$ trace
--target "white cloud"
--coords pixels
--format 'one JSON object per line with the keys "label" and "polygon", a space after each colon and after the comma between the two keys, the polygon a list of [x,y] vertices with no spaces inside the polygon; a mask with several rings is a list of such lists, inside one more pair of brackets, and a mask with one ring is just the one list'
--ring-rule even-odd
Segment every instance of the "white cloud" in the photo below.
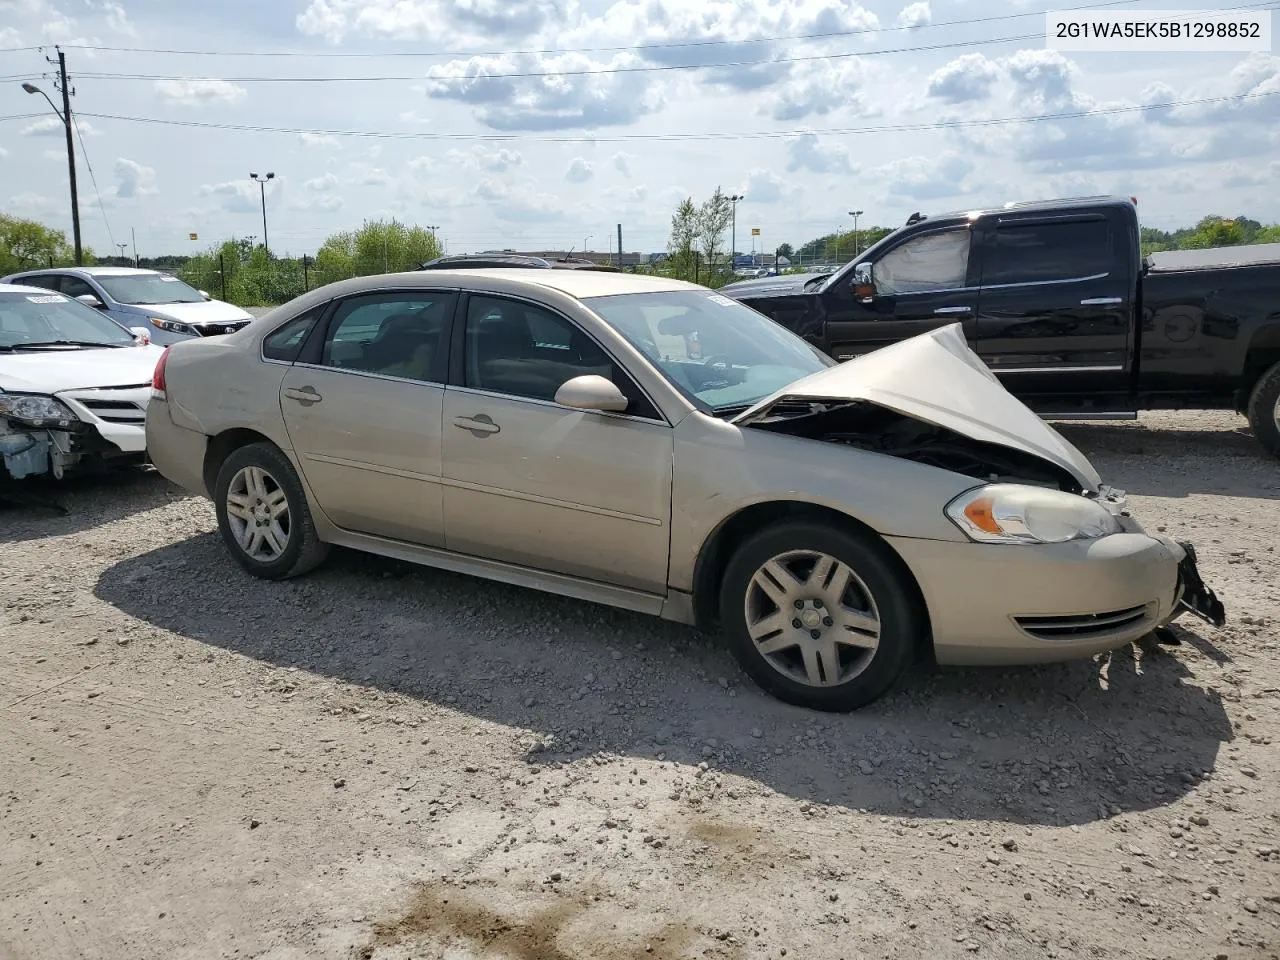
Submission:
{"label": "white cloud", "polygon": [[96,5],[102,10],[107,23],[110,28],[118,33],[130,36],[136,36],[136,31],[129,22],[123,5],[112,0],[104,0]]}
{"label": "white cloud", "polygon": [[340,143],[334,135],[303,132],[299,136],[299,140],[304,146],[311,147],[321,147],[335,149],[340,149]]}
{"label": "white cloud", "polygon": [[233,103],[247,96],[247,91],[244,87],[224,80],[209,79],[207,80],[164,80],[155,82],[155,90],[162,101],[169,104],[184,105],[192,105],[210,103]]}
{"label": "white cloud", "polygon": [[[469,104],[482,124],[501,131],[538,130],[626,125],[662,106],[662,95],[644,74],[623,72],[586,75],[556,75],[556,71],[615,70],[638,66],[642,62],[631,53],[618,54],[607,61],[598,61],[577,52],[558,55],[514,54],[456,60],[428,68],[427,96]],[[553,75],[512,77],[512,73]]]}
{"label": "white cloud", "polygon": [[44,212],[57,207],[57,202],[50,198],[35,193],[30,190],[10,197],[8,205],[15,209],[33,212]]}
{"label": "white cloud", "polygon": [[237,180],[203,185],[198,190],[199,195],[218,197],[223,210],[236,213],[251,212],[260,209],[260,188],[254,182]]}
{"label": "white cloud", "polygon": [[474,197],[487,205],[491,213],[500,220],[539,223],[562,219],[564,215],[564,203],[559,197],[540,191],[532,184],[517,184],[485,178],[480,181],[473,190]]}
{"label": "white cloud", "polygon": [[1266,165],[1233,163],[1227,166],[1222,183],[1225,188],[1256,187],[1265,185],[1280,179],[1280,161],[1273,161]]}
{"label": "white cloud", "polygon": [[571,183],[583,183],[591,179],[594,174],[593,168],[591,163],[580,157],[575,157],[570,163],[565,175],[565,180]]}
{"label": "white cloud", "polygon": [[928,25],[932,22],[932,14],[930,4],[927,0],[920,2],[914,2],[908,5],[901,10],[895,22],[898,27],[917,28]]}
{"label": "white cloud", "polygon": [[964,180],[974,169],[974,162],[953,151],[947,151],[939,154],[928,156],[917,155],[892,161],[872,171],[875,180],[887,182],[889,195],[914,200],[931,200],[960,195],[966,192]]}
{"label": "white cloud", "polygon": [[1016,98],[1021,102],[1041,111],[1058,111],[1076,106],[1078,102],[1071,85],[1078,72],[1076,65],[1056,50],[1042,49],[1023,49],[1004,59],[1002,63],[1014,84]]}
{"label": "white cloud", "polygon": [[2,27],[0,30],[0,47],[15,47],[23,45],[21,36],[16,29],[9,27]]}
{"label": "white cloud", "polygon": [[815,173],[845,173],[854,171],[854,167],[849,151],[842,146],[824,143],[818,135],[812,132],[807,132],[791,140],[788,145],[788,157],[787,170],[791,172],[804,171]]}
{"label": "white cloud", "polygon": [[615,169],[629,178],[631,174],[630,164],[634,157],[626,152],[620,151],[612,156],[611,161]]}
{"label": "white cloud", "polygon": [[[506,148],[492,149],[483,145],[476,145],[469,150],[451,149],[444,154],[444,161],[471,170],[483,170],[495,172],[506,172],[524,165],[524,157],[519,151]],[[410,161],[408,166],[415,170],[431,170],[437,168],[440,163],[439,158],[424,156]]]}
{"label": "white cloud", "polygon": [[867,68],[858,60],[813,61],[795,65],[791,78],[775,86],[763,100],[762,110],[778,120],[795,121],[816,115],[824,116],[837,111],[870,116],[874,112],[867,107],[862,88],[868,73]]}
{"label": "white cloud", "polygon": [[557,22],[563,14],[555,0],[460,0],[456,3],[445,0],[313,0],[296,19],[297,29],[305,35],[322,37],[335,44],[352,35],[399,40],[438,40],[442,32],[480,38],[522,37],[534,33],[547,24]]}
{"label": "white cloud", "polygon": [[745,199],[750,202],[768,204],[782,200],[787,193],[787,182],[766,168],[754,168],[750,172],[740,192],[744,195]]}
{"label": "white cloud", "polygon": [[340,180],[334,173],[330,172],[325,175],[307,180],[303,185],[305,189],[315,192],[326,192],[331,190],[338,186]]}
{"label": "white cloud", "polygon": [[[61,120],[54,117],[47,117],[36,121],[23,128],[19,133],[23,136],[64,136],[65,127]],[[88,137],[101,135],[101,131],[88,121],[72,116],[81,136]]]}
{"label": "white cloud", "polygon": [[361,186],[384,186],[390,184],[392,179],[385,169],[363,162],[357,162],[350,165],[352,173],[352,182]]}
{"label": "white cloud", "polygon": [[979,53],[969,53],[956,58],[933,72],[928,79],[927,95],[947,103],[953,104],[986,99],[1002,75],[999,65]]}
{"label": "white cloud", "polygon": [[7,157],[9,155],[9,151],[4,147],[0,147],[0,159]]}
{"label": "white cloud", "polygon": [[319,211],[329,213],[337,212],[345,206],[345,201],[341,196],[329,193],[321,193],[321,194],[291,198],[287,205],[289,209],[300,211]]}
{"label": "white cloud", "polygon": [[156,170],[126,158],[121,157],[116,160],[115,167],[116,184],[115,197],[122,199],[129,199],[156,194],[158,190],[155,184],[156,178]]}

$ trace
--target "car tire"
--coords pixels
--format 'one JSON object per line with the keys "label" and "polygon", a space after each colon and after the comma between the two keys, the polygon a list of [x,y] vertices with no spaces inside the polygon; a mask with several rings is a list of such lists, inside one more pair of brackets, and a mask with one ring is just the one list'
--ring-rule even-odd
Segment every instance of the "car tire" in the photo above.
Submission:
{"label": "car tire", "polygon": [[1280,363],[1276,363],[1263,373],[1252,389],[1246,411],[1249,422],[1256,438],[1263,447],[1273,456],[1280,457]]}
{"label": "car tire", "polygon": [[214,488],[214,499],[219,531],[232,556],[244,570],[262,579],[282,580],[309,572],[327,557],[329,546],[319,540],[302,485],[292,464],[280,449],[268,442],[258,442],[238,448],[229,455],[219,469]]}
{"label": "car tire", "polygon": [[728,562],[720,592],[721,622],[731,650],[746,673],[763,689],[787,703],[824,711],[847,712],[865,706],[884,694],[910,663],[925,631],[925,618],[901,562],[879,538],[811,521],[785,521],[762,530],[742,544]]}

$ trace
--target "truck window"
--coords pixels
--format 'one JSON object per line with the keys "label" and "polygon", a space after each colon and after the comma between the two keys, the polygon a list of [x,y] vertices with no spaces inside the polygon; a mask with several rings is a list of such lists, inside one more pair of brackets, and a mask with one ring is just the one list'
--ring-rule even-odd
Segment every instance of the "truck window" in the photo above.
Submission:
{"label": "truck window", "polygon": [[999,225],[996,231],[993,245],[988,246],[982,273],[982,285],[1067,280],[1109,273],[1112,265],[1111,233],[1104,218],[1083,220]]}
{"label": "truck window", "polygon": [[891,251],[874,263],[873,276],[877,294],[890,295],[965,287],[970,247],[970,230],[965,227],[920,235],[905,242]]}

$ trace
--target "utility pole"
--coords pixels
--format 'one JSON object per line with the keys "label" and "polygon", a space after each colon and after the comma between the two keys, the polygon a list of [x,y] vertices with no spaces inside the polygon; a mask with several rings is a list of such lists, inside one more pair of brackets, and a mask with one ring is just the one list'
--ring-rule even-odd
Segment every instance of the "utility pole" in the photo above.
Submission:
{"label": "utility pole", "polygon": [[736,206],[738,202],[744,199],[744,195],[733,195],[728,198],[732,206],[731,250],[730,265],[731,274],[736,265]]}
{"label": "utility pole", "polygon": [[622,224],[618,222],[617,227],[618,249],[618,257],[616,265],[621,271],[622,265]]}
{"label": "utility pole", "polygon": [[854,242],[854,258],[856,259],[859,253],[858,218],[863,214],[863,210],[848,211],[853,220]]}
{"label": "utility pole", "polygon": [[135,268],[138,267],[139,263],[136,244],[136,229],[131,226],[131,236],[134,264]]}
{"label": "utility pole", "polygon": [[44,91],[30,83],[23,83],[22,88],[29,94],[41,93],[64,125],[68,163],[75,265],[83,265],[83,259],[77,185],[71,110],[69,100],[71,93],[67,79],[65,53],[59,48],[55,47],[57,51],[59,74],[59,85],[62,96],[63,109],[59,111],[57,107]]}
{"label": "utility pole", "polygon": [[274,172],[268,172],[265,177],[259,178],[258,174],[251,172],[250,176],[253,181],[258,183],[260,187],[261,203],[262,207],[264,250],[270,258],[267,230],[267,218],[265,204],[265,183],[275,178]]}

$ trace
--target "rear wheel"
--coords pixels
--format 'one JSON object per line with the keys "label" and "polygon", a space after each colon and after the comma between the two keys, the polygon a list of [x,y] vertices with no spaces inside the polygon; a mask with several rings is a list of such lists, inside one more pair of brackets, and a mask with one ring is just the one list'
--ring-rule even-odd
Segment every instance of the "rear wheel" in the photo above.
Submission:
{"label": "rear wheel", "polygon": [[264,579],[278,580],[303,574],[320,564],[327,557],[328,546],[318,539],[300,481],[288,458],[271,443],[259,442],[242,447],[232,452],[220,467],[215,485],[214,499],[220,533],[235,560],[247,571]]}
{"label": "rear wheel", "polygon": [[1280,363],[1276,363],[1262,374],[1252,390],[1247,408],[1248,419],[1256,438],[1267,451],[1274,456],[1280,457]]}
{"label": "rear wheel", "polygon": [[760,532],[742,545],[729,562],[720,592],[721,617],[732,649],[743,668],[762,688],[788,703],[829,711],[849,711],[865,705],[883,694],[907,666],[923,630],[923,619],[898,563],[885,545],[872,536],[851,533],[810,522],[784,522]]}

